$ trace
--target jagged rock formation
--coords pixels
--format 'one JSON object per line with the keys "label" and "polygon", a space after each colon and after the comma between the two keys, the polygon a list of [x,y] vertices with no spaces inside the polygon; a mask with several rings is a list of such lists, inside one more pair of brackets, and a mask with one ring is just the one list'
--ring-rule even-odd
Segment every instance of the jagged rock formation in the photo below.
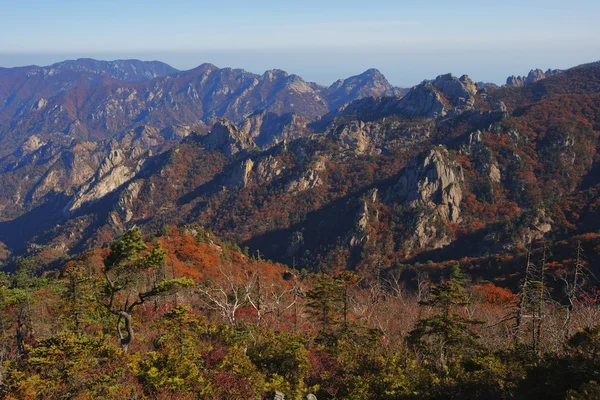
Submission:
{"label": "jagged rock formation", "polygon": [[284,140],[292,140],[306,135],[308,131],[307,125],[310,120],[305,117],[291,113],[280,115],[264,110],[260,110],[245,118],[240,125],[240,131],[245,135],[251,138],[259,147],[263,149],[271,147],[279,143]]}
{"label": "jagged rock formation", "polygon": [[109,193],[114,191],[133,178],[137,172],[139,172],[143,164],[144,160],[140,159],[136,161],[132,160],[131,155],[127,155],[114,144],[109,154],[104,160],[91,180],[81,187],[69,203],[64,209],[64,213],[68,215],[72,214],[86,204],[90,204],[102,198]]}
{"label": "jagged rock formation", "polygon": [[345,105],[323,117],[317,126],[327,125],[336,119],[343,118],[347,119],[351,118],[366,121],[370,121],[393,115],[408,117],[416,117],[433,119],[446,116],[452,109],[453,115],[473,109],[475,102],[475,95],[477,91],[477,85],[465,75],[458,79],[450,74],[438,76],[434,81],[425,81],[414,87],[403,97],[385,97],[361,99]]}
{"label": "jagged rock formation", "polygon": [[230,190],[246,187],[250,181],[250,174],[254,166],[254,162],[250,159],[246,159],[239,164],[235,166],[231,174],[227,180],[225,184],[226,188]]}
{"label": "jagged rock formation", "polygon": [[500,183],[502,175],[498,165],[498,163],[493,154],[492,150],[483,142],[482,133],[481,131],[477,131],[470,134],[468,143],[465,149],[465,153],[471,155],[475,161],[475,167],[478,173],[488,176],[492,182]]}
{"label": "jagged rock formation", "polygon": [[[170,126],[196,126],[201,123],[211,125],[221,117],[238,122],[261,109],[282,116],[280,120],[269,114],[251,116],[242,128],[255,135],[261,147],[274,144],[274,132],[283,128],[278,136],[291,139],[303,134],[309,119],[323,115],[334,108],[331,104],[343,104],[364,96],[396,94],[400,93],[390,85],[381,74],[370,71],[327,88],[279,70],[268,71],[261,75],[252,74],[240,69],[220,68],[207,63],[189,71],[177,72],[166,65],[142,62],[134,60],[107,62],[92,60],[78,60],[61,63],[48,67],[29,67],[10,69],[0,69],[0,132],[6,144],[0,151],[0,156],[8,154],[25,141],[28,132],[36,132],[40,137],[59,132],[84,140],[99,140],[114,137],[141,126],[151,127],[160,131]],[[16,145],[9,149],[8,143]]]}
{"label": "jagged rock formation", "polygon": [[262,183],[268,183],[280,176],[284,170],[285,166],[280,163],[278,159],[270,155],[262,159],[257,162],[255,170],[258,181]]}
{"label": "jagged rock formation", "polygon": [[507,78],[506,85],[509,86],[520,87],[529,84],[534,83],[545,78],[559,74],[564,71],[556,69],[555,70],[549,69],[545,72],[540,69],[532,69],[527,76],[511,76]]}
{"label": "jagged rock formation", "polygon": [[383,154],[396,148],[413,146],[428,139],[432,129],[432,125],[426,123],[422,124],[406,125],[400,121],[395,119],[382,120],[363,122],[365,121],[352,121],[345,123],[334,124],[327,135],[344,151],[352,152],[357,155],[362,155],[366,154],[371,155]]}
{"label": "jagged rock formation", "polygon": [[212,127],[210,132],[202,141],[205,147],[208,151],[212,151],[216,150],[221,152],[228,157],[239,153],[253,150],[256,146],[252,140],[232,123],[226,120],[221,120]]}
{"label": "jagged rock formation", "polygon": [[464,179],[461,167],[456,161],[452,160],[447,149],[442,146],[437,146],[424,155],[412,159],[407,165],[402,175],[387,197],[398,201],[417,211],[417,216],[411,245],[421,249],[429,246],[435,248],[443,247],[449,243],[450,239],[443,230],[443,225],[449,222],[459,222],[460,216],[460,206],[463,196],[461,185]]}
{"label": "jagged rock formation", "polygon": [[[364,245],[369,239],[368,230],[369,224],[371,221],[369,205],[373,206],[378,200],[378,189],[372,189],[361,202],[361,204],[355,218],[354,229],[353,227],[352,233],[348,241],[349,247],[354,247]],[[377,217],[377,213],[374,218],[376,221]]]}
{"label": "jagged rock formation", "polygon": [[322,183],[321,172],[326,169],[325,158],[319,157],[311,163],[311,164],[305,171],[302,175],[295,177],[287,183],[286,188],[287,191],[292,193],[305,191],[314,188]]}
{"label": "jagged rock formation", "polygon": [[390,84],[381,72],[376,69],[370,69],[361,74],[345,79],[338,80],[325,90],[325,95],[328,100],[330,108],[335,109],[346,103],[351,99],[355,100],[367,97],[396,96],[403,96],[408,90],[394,87]]}
{"label": "jagged rock formation", "polygon": [[553,221],[546,213],[543,209],[539,209],[541,210],[537,210],[536,214],[533,220],[530,225],[526,227],[522,233],[521,238],[521,243],[518,243],[523,246],[527,246],[531,243],[536,240],[542,240],[548,232],[552,231],[552,225]]}
{"label": "jagged rock formation", "polygon": [[[150,233],[166,222],[178,225],[197,222],[274,260],[310,268],[327,268],[327,263],[338,262],[349,267],[376,265],[378,253],[368,260],[366,254],[380,251],[389,262],[404,262],[416,257],[436,257],[441,253],[454,255],[466,248],[461,240],[473,241],[472,248],[463,252],[466,257],[497,250],[483,238],[494,230],[500,231],[496,241],[502,244],[531,240],[549,229],[566,229],[564,218],[555,214],[563,201],[582,205],[592,217],[568,223],[595,225],[592,188],[583,198],[570,199],[575,189],[598,181],[588,173],[596,159],[598,140],[596,110],[597,85],[588,94],[585,88],[598,77],[598,66],[583,67],[548,79],[528,88],[479,88],[465,76],[443,75],[414,87],[407,96],[367,97],[350,103],[316,123],[300,113],[277,114],[290,101],[307,100],[298,107],[327,103],[323,88],[276,70],[261,76],[206,65],[196,70],[134,84],[115,82],[96,93],[91,87],[79,88],[79,98],[66,89],[58,98],[45,93],[21,111],[49,117],[11,125],[27,136],[4,136],[0,152],[0,240],[17,254],[32,243],[77,251],[89,245],[93,234],[105,241],[129,225],[138,224]],[[537,206],[552,201],[547,217],[534,221]],[[371,189],[380,189],[383,199],[369,199]],[[217,117],[229,113],[241,116],[233,122]],[[540,122],[549,109],[556,117]],[[0,132],[9,125],[0,115]],[[82,113],[86,106],[94,125]],[[258,92],[262,96],[259,103],[251,103]],[[544,98],[539,100],[537,88],[543,88]],[[180,119],[194,123],[167,124]],[[98,95],[86,104],[89,92]],[[23,234],[14,227],[28,227]],[[364,92],[349,90],[353,96]]]}

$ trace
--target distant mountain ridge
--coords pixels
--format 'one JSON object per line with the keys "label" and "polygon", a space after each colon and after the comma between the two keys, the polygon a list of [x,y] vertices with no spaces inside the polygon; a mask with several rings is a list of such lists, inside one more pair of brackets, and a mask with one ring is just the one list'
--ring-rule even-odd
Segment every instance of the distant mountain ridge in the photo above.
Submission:
{"label": "distant mountain ridge", "polygon": [[245,117],[261,109],[279,115],[292,113],[309,118],[319,117],[343,104],[365,97],[398,95],[402,89],[394,88],[379,71],[372,69],[362,74],[338,81],[328,88],[279,70],[270,70],[259,76],[241,69],[219,68],[211,64],[204,64],[187,71],[178,71],[164,63],[133,60],[103,61],[81,59],[59,63],[46,67],[25,67],[0,69],[0,135],[5,143],[0,150],[0,156],[10,143],[11,151],[33,133],[40,135],[63,133],[75,138],[97,140],[111,137],[143,125],[161,130],[169,126],[205,123],[211,126],[216,119],[224,117],[239,122]]}
{"label": "distant mountain ridge", "polygon": [[176,73],[180,71],[165,63],[158,61],[142,61],[133,59],[108,61],[98,60],[87,58],[82,58],[74,60],[67,60],[43,67],[33,65],[29,66],[10,68],[0,68],[0,76],[14,76],[25,75],[30,77],[39,74],[50,76],[58,74],[66,71],[87,72],[99,75],[106,75],[113,78],[129,82],[140,81]]}

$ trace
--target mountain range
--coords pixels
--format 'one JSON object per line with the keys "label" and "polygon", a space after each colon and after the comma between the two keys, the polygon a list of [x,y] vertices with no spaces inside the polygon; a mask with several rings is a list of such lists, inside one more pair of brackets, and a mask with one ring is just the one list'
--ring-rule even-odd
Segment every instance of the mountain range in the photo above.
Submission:
{"label": "mountain range", "polygon": [[421,259],[446,259],[512,251],[546,235],[574,235],[599,229],[598,139],[600,131],[600,65],[594,64],[513,79],[503,88],[474,82],[467,76],[440,75],[408,89],[394,88],[379,71],[373,69],[325,87],[275,69],[260,75],[207,64],[182,72],[162,63],[131,60],[108,62],[83,59],[48,66],[0,69],[0,247],[8,263],[9,255],[44,255],[49,262],[106,242],[134,223],[150,232],[168,224],[198,223],[265,256],[294,266],[314,269],[383,267]]}

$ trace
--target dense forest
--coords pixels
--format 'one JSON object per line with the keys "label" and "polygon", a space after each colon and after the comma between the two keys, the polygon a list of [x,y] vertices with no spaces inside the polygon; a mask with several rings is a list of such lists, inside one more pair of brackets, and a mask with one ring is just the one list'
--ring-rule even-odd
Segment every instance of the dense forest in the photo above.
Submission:
{"label": "dense forest", "polygon": [[[454,398],[517,399],[522,398],[591,399],[600,397],[600,325],[600,291],[588,261],[600,251],[600,235],[588,234],[553,243],[537,241],[510,254],[454,261],[417,263],[362,273],[343,271],[326,274],[292,270],[220,239],[196,224],[182,227],[167,226],[147,237],[137,227],[129,230],[106,246],[88,251],[55,270],[39,270],[39,258],[20,258],[17,272],[0,279],[0,362],[0,396],[7,399],[123,398],[136,399],[305,399],[379,399]],[[493,282],[485,277],[495,275]]]}

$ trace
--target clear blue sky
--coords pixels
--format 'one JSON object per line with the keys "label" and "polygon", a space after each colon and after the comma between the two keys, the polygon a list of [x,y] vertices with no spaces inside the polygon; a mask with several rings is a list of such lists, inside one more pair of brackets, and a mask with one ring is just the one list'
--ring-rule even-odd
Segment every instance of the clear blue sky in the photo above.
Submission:
{"label": "clear blue sky", "polygon": [[280,68],[326,85],[337,78],[357,74],[370,67],[379,68],[395,85],[408,86],[443,73],[468,74],[475,80],[502,82],[509,74],[524,74],[531,68],[562,68],[600,59],[600,1],[584,0],[505,1],[489,0],[443,1],[439,0],[378,0],[346,1],[330,0],[277,1],[265,0],[192,1],[164,0],[0,0],[0,65],[47,64],[66,58],[90,57],[107,59],[124,58],[159,59],[181,69],[188,69],[207,61],[222,67],[238,67],[260,73],[267,69]]}

